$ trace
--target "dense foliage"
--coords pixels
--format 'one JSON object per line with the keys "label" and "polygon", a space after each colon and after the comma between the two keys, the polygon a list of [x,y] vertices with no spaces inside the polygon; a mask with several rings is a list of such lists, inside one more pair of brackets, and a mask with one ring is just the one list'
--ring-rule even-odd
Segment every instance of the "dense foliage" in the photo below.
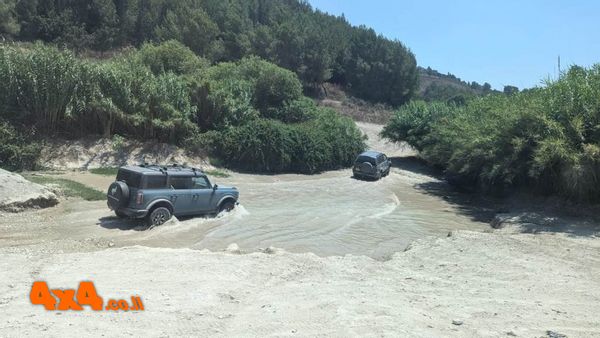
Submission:
{"label": "dense foliage", "polygon": [[330,110],[318,110],[316,118],[302,123],[294,124],[285,124],[279,121],[258,119],[246,125],[229,129],[214,139],[214,146],[227,162],[238,168],[253,171],[258,170],[270,172],[294,172],[311,173],[326,169],[334,169],[351,165],[356,155],[364,149],[364,144],[360,133],[352,120],[346,117],[342,117]]}
{"label": "dense foliage", "polygon": [[30,140],[33,135],[26,134],[19,131],[8,123],[0,121],[0,167],[9,170],[32,169],[36,169],[36,162],[40,152],[40,148],[38,144]]}
{"label": "dense foliage", "polygon": [[102,52],[129,46],[140,47],[143,43],[176,40],[187,46],[195,53],[213,63],[239,60],[247,56],[255,55],[296,73],[307,91],[317,91],[322,83],[329,81],[344,85],[355,95],[365,99],[399,105],[409,100],[418,84],[415,56],[399,42],[389,40],[364,27],[353,27],[342,17],[337,17],[313,10],[307,2],[295,0],[177,0],[73,0],[53,1],[31,0],[5,0],[0,3],[0,38],[24,41],[41,41],[69,47],[79,51],[91,49]]}
{"label": "dense foliage", "polygon": [[[221,157],[229,164],[238,168],[270,172],[281,171],[312,172],[349,165],[352,157],[364,147],[360,134],[353,123],[331,112],[318,109],[313,101],[303,96],[301,83],[295,73],[255,57],[209,66],[206,61],[178,42],[169,41],[159,45],[145,44],[139,49],[102,61],[78,58],[73,53],[40,44],[29,46],[0,46],[0,81],[4,84],[0,89],[0,118],[36,130],[43,136],[60,135],[70,137],[98,134],[108,137],[116,135],[145,140],[150,139],[181,144],[192,150],[209,138],[215,155]],[[12,169],[30,168],[36,156],[25,137],[8,123],[0,126],[0,140],[5,144],[0,150],[0,166]]]}
{"label": "dense foliage", "polygon": [[473,100],[462,106],[452,104],[415,102],[401,108],[383,132],[384,136],[396,141],[406,141],[420,151],[422,156],[431,163],[444,167],[449,175],[465,183],[475,184],[487,189],[500,190],[516,186],[526,186],[535,187],[547,193],[556,193],[578,200],[600,200],[600,64],[588,70],[574,66],[557,81],[548,83],[546,87],[508,95],[493,95]]}
{"label": "dense foliage", "polygon": [[197,109],[190,103],[188,86],[183,78],[173,73],[154,74],[139,59],[135,53],[130,55],[105,62],[94,62],[76,58],[72,53],[41,45],[36,45],[30,48],[0,47],[0,79],[5,85],[0,88],[0,113],[7,119],[35,126],[43,133],[77,136],[100,132],[108,137],[114,132],[124,133],[141,138],[154,138],[164,141],[176,142],[195,128],[191,118]]}

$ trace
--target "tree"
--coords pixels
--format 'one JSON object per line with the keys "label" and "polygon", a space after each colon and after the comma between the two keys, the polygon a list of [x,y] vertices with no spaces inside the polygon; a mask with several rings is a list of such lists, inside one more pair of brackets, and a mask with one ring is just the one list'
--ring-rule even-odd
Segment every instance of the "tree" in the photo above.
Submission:
{"label": "tree", "polygon": [[504,86],[504,90],[503,91],[505,95],[512,95],[518,93],[519,93],[519,88],[514,86],[509,85],[505,85],[507,86]]}
{"label": "tree", "polygon": [[17,21],[16,14],[16,0],[5,0],[0,3],[0,41],[7,38],[11,39],[20,31],[20,26]]}

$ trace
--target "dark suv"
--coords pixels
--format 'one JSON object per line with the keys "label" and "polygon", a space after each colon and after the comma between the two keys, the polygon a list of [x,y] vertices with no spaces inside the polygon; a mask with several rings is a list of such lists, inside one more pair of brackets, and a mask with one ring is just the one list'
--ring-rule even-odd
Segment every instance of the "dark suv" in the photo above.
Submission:
{"label": "dark suv", "polygon": [[373,151],[367,151],[360,154],[355,161],[353,169],[353,173],[354,177],[359,178],[367,177],[369,178],[373,178],[377,180],[384,176],[386,176],[389,174],[391,167],[391,162],[385,154],[379,152]]}
{"label": "dark suv", "polygon": [[126,166],[119,169],[115,183],[111,184],[107,192],[108,206],[120,218],[145,218],[150,226],[162,225],[173,216],[189,216],[214,213],[232,210],[238,202],[239,194],[237,188],[212,185],[205,173],[198,169],[175,165],[171,166],[142,165],[138,166]]}

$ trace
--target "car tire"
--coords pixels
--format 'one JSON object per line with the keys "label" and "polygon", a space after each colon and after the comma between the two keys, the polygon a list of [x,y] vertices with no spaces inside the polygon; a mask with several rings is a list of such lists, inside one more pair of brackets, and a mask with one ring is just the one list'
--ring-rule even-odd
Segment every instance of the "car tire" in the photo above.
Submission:
{"label": "car tire", "polygon": [[129,202],[130,193],[128,185],[122,181],[114,181],[110,186],[107,193],[107,197],[109,206],[114,210],[118,210],[119,208],[126,207]]}
{"label": "car tire", "polygon": [[169,220],[170,220],[172,216],[171,212],[168,208],[164,207],[159,207],[152,210],[147,217],[147,223],[149,227],[159,226],[165,223]]}
{"label": "car tire", "polygon": [[122,212],[120,211],[115,211],[115,215],[119,218],[123,219],[128,218],[128,216]]}
{"label": "car tire", "polygon": [[229,200],[224,202],[219,206],[219,213],[224,211],[228,212],[232,211],[235,207],[235,203],[232,201]]}

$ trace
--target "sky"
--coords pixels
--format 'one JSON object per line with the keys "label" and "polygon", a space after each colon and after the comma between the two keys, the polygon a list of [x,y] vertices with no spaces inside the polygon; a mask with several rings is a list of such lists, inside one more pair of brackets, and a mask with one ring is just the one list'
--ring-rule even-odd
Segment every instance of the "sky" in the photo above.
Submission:
{"label": "sky", "polygon": [[502,90],[505,85],[514,85],[521,89],[542,85],[544,79],[557,77],[559,55],[563,71],[573,64],[589,66],[600,62],[600,1],[592,0],[524,0],[482,1],[456,0],[450,1],[428,0],[309,0],[312,6],[330,14],[343,15],[353,25],[365,25],[388,38],[400,40],[415,53],[419,66],[432,68],[444,73],[451,73],[466,81],[488,82],[496,89]]}

